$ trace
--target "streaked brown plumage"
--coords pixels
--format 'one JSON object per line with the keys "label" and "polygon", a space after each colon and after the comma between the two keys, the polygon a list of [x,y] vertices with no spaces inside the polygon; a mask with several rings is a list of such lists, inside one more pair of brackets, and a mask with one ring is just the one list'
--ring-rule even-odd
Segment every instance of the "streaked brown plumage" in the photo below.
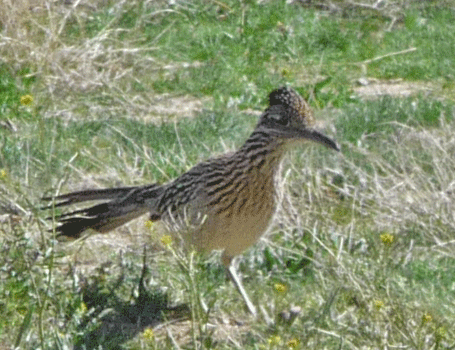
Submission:
{"label": "streaked brown plumage", "polygon": [[223,155],[198,164],[172,182],[162,185],[155,184],[143,186],[80,191],[62,195],[55,197],[57,207],[86,201],[101,200],[106,201],[88,208],[61,215],[57,219],[61,224],[56,229],[60,235],[78,238],[85,230],[90,228],[99,232],[107,232],[148,212],[152,221],[161,220],[167,230],[183,240],[187,246],[192,246],[201,251],[206,252],[217,249],[223,250],[222,259],[243,296],[251,312],[255,313],[254,307],[248,299],[231,265],[232,259],[257,241],[266,230],[275,212],[275,184],[281,161],[286,150],[304,140],[313,140],[335,150],[340,150],[335,142],[312,128],[314,122],[311,110],[305,100],[292,89],[284,87],[272,92],[269,96],[269,105],[260,118],[256,128],[240,149],[234,153]]}

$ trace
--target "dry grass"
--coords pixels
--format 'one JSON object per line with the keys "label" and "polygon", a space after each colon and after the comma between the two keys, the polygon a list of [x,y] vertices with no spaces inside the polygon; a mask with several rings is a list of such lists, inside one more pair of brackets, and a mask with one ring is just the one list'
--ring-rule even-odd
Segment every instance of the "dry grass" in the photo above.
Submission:
{"label": "dry grass", "polygon": [[[434,346],[436,334],[430,327],[442,327],[447,334],[443,344],[449,345],[453,333],[448,323],[455,311],[453,300],[446,303],[433,290],[438,284],[417,289],[406,281],[405,273],[420,261],[432,270],[446,260],[455,258],[453,190],[454,185],[453,176],[455,143],[453,137],[455,125],[449,124],[440,129],[420,130],[400,125],[396,134],[385,136],[383,151],[343,145],[344,155],[320,154],[314,147],[301,154],[301,162],[294,156],[285,168],[283,186],[285,193],[281,208],[269,235],[241,258],[245,278],[252,281],[246,286],[268,316],[276,320],[276,314],[293,306],[300,306],[303,310],[293,330],[283,328],[281,344],[297,333],[301,342],[314,347],[341,342],[351,349],[373,346],[414,346],[428,349]],[[214,302],[210,318],[204,324],[198,336],[209,337],[213,342],[240,349],[245,341],[245,332],[249,332],[256,341],[268,345],[270,333],[263,330],[263,325],[233,311],[241,307],[234,289],[228,284],[216,286],[216,293],[204,291],[205,302]],[[275,298],[263,270],[257,269],[264,264],[264,255],[260,252],[267,247],[272,250],[279,266],[285,266],[287,258],[305,256],[310,248],[315,253],[310,257],[315,275],[313,283],[291,285],[291,292],[281,300]],[[141,219],[112,235],[91,237],[84,245],[87,256],[78,261],[100,266],[122,252],[140,254],[142,248],[142,237],[149,237]],[[151,253],[151,268],[159,272],[154,283],[167,286],[174,304],[189,302],[188,297],[194,287],[184,278],[178,261],[171,254],[159,252]],[[194,344],[193,333],[194,324],[183,314],[155,327],[154,333],[157,344],[163,344],[172,339],[173,346]],[[381,242],[380,234],[389,233],[395,238],[392,245]],[[433,323],[427,327],[420,326],[421,319],[427,314],[431,315]],[[124,233],[132,234],[141,240],[134,243],[125,241]],[[364,161],[354,161],[348,156],[351,151],[359,153]],[[343,177],[333,186],[334,174]],[[99,252],[107,248],[108,255],[100,256]],[[278,266],[275,274],[287,273]],[[118,265],[114,262],[111,270],[114,275]],[[331,313],[322,316],[325,308],[329,308]],[[83,263],[78,269],[86,271]],[[321,316],[327,319],[320,324]],[[216,257],[209,259],[216,264]],[[301,333],[301,327],[307,330]]]}
{"label": "dry grass", "polygon": [[[287,341],[298,338],[302,348],[345,348],[349,349],[392,348],[424,349],[453,348],[455,336],[453,326],[455,311],[453,288],[442,283],[439,277],[425,279],[421,284],[413,277],[419,267],[426,273],[440,270],[449,275],[455,255],[454,180],[455,124],[448,123],[434,129],[421,129],[395,124],[395,133],[365,136],[357,145],[342,143],[342,154],[334,154],[312,147],[293,155],[286,164],[282,184],[284,195],[281,207],[270,234],[241,258],[240,267],[252,297],[272,320],[278,321],[278,313],[293,306],[300,306],[303,310],[295,324],[267,327],[263,319],[253,320],[246,315],[233,287],[217,275],[211,279],[205,274],[217,274],[217,256],[209,257],[207,262],[195,262],[192,268],[200,271],[182,269],[182,256],[176,256],[153,242],[142,218],[108,235],[96,235],[81,243],[52,247],[40,216],[25,208],[15,216],[8,215],[1,218],[2,243],[14,241],[18,236],[32,237],[33,247],[26,250],[25,259],[30,266],[25,271],[33,276],[37,295],[41,298],[47,291],[65,287],[65,293],[39,315],[46,314],[46,320],[36,316],[27,334],[37,345],[35,323],[44,324],[63,347],[72,345],[74,334],[88,330],[68,325],[67,320],[55,311],[60,307],[70,313],[63,305],[81,281],[95,275],[104,281],[123,276],[126,281],[125,305],[133,303],[142,262],[140,258],[145,242],[150,246],[147,263],[151,271],[146,287],[166,289],[173,304],[187,303],[199,308],[193,294],[200,288],[203,300],[212,306],[210,317],[179,315],[145,325],[137,320],[114,319],[116,324],[105,322],[101,331],[110,336],[114,332],[128,333],[129,348],[174,348],[209,347],[207,339],[220,348],[288,348]],[[42,116],[69,119],[95,119],[108,116],[126,116],[146,121],[197,114],[208,101],[188,96],[156,95],[133,88],[133,84],[155,79],[183,65],[200,66],[199,62],[164,62],[147,53],[159,50],[152,41],[137,48],[142,34],[134,29],[118,31],[114,20],[94,36],[69,37],[65,29],[71,23],[83,23],[100,8],[110,5],[115,19],[139,1],[74,1],[70,3],[59,1],[4,0],[0,5],[0,19],[3,29],[0,39],[0,59],[16,72],[32,67],[29,74],[36,79],[33,94]],[[117,165],[105,164],[96,169],[109,169],[98,178],[68,163],[73,177],[66,184],[71,187],[82,178],[83,188],[119,179],[122,183],[141,182],[142,171],[130,163],[121,164],[125,172],[115,171]],[[25,179],[22,183],[2,183],[2,194],[19,207],[18,188],[27,193]],[[293,258],[310,260],[309,267],[291,274],[285,265]],[[155,15],[173,11],[167,2],[141,1],[142,6],[156,8]],[[276,281],[286,283],[290,291],[284,296],[274,295],[273,286]],[[155,160],[142,145],[136,145],[138,155],[154,165]],[[155,326],[155,343],[144,338],[144,326]],[[412,94],[426,89],[427,83],[406,84]],[[45,263],[50,253],[55,254],[56,266],[52,273]],[[393,244],[385,243],[380,239],[384,232],[394,236]],[[268,269],[265,248],[269,249],[273,266]],[[184,150],[175,157],[188,164]],[[126,155],[116,148],[120,164]],[[14,343],[16,334],[5,336],[9,343]],[[421,321],[428,312],[433,321]],[[54,284],[45,282],[54,273]],[[21,326],[16,320],[15,332]],[[85,157],[93,159],[88,150]],[[98,163],[102,156],[91,160]]]}
{"label": "dry grass", "polygon": [[[174,11],[163,1],[121,1],[111,8],[113,20],[92,37],[91,32],[67,34],[76,31],[84,31],[85,23],[99,10],[109,3],[105,1],[76,1],[72,2],[58,1],[13,1],[5,0],[0,5],[0,21],[4,29],[0,39],[1,60],[10,65],[17,72],[23,69],[32,69],[28,77],[34,77],[40,82],[34,86],[41,90],[33,91],[37,105],[45,106],[44,117],[58,117],[68,119],[97,119],[112,116],[127,116],[140,120],[159,121],[170,116],[191,116],[200,111],[207,100],[202,101],[190,96],[153,95],[147,87],[147,81],[163,77],[179,68],[189,66],[197,67],[199,63],[176,62],[171,64],[161,61],[152,54],[160,49],[151,40],[145,45],[137,45],[145,40],[139,28],[121,29],[115,26],[118,19],[132,8],[143,6],[144,12],[150,7],[155,9],[150,18],[143,17],[140,21],[150,21],[154,15],[158,16]],[[133,84],[139,84],[145,86],[142,92],[134,89]],[[74,25],[74,30],[67,29]]]}

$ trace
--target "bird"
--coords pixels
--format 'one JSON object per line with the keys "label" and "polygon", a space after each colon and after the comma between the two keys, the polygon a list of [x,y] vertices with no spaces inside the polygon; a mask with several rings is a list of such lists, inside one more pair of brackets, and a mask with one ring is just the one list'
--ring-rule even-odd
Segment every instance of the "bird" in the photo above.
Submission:
{"label": "bird", "polygon": [[233,259],[258,241],[267,230],[276,211],[277,203],[277,179],[279,179],[281,164],[286,151],[308,141],[319,143],[335,151],[340,151],[338,144],[333,140],[316,129],[312,110],[306,100],[292,88],[285,86],[272,90],[268,97],[268,106],[260,116],[256,126],[244,143],[237,151],[208,159],[196,165],[172,181],[162,184],[83,190],[42,199],[53,203],[47,208],[63,207],[83,202],[98,201],[102,202],[89,207],[58,215],[53,218],[59,223],[55,229],[58,237],[78,238],[88,229],[101,233],[105,233],[147,213],[152,222],[159,221],[166,232],[180,240],[184,246],[205,253],[215,250],[222,250],[221,260],[228,274],[243,298],[250,313],[256,317],[256,308],[249,298],[235,269]]}

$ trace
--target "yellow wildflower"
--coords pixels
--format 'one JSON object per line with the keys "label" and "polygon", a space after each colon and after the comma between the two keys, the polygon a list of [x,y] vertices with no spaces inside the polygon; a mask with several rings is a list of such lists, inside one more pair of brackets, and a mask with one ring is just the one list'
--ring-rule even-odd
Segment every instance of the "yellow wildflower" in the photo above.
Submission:
{"label": "yellow wildflower", "polygon": [[384,307],[384,302],[380,300],[375,300],[374,303],[375,308],[379,310],[380,309],[383,307]]}
{"label": "yellow wildflower", "polygon": [[447,332],[445,328],[441,326],[442,327],[437,328],[435,332],[435,337],[438,342],[445,338],[447,334]]}
{"label": "yellow wildflower", "polygon": [[32,95],[23,95],[22,97],[21,95],[20,101],[21,105],[28,106],[32,104],[34,99]]}
{"label": "yellow wildflower", "polygon": [[274,287],[276,292],[281,293],[279,294],[283,294],[287,292],[287,286],[285,284],[281,283],[275,283]]}
{"label": "yellow wildflower", "polygon": [[432,314],[426,313],[424,313],[422,317],[422,323],[430,323],[433,319],[431,315]]}
{"label": "yellow wildflower", "polygon": [[297,348],[300,343],[299,339],[293,338],[287,342],[287,345],[289,349],[297,349]]}
{"label": "yellow wildflower", "polygon": [[381,234],[380,237],[381,241],[386,245],[390,245],[392,244],[394,240],[394,236],[393,235],[388,233],[383,233],[385,234]]}
{"label": "yellow wildflower", "polygon": [[143,332],[142,334],[143,338],[149,341],[153,340],[155,335],[154,334],[153,329],[151,328],[146,328]]}
{"label": "yellow wildflower", "polygon": [[78,310],[77,311],[78,314],[80,315],[84,315],[87,311],[87,307],[85,303],[83,301],[79,306]]}
{"label": "yellow wildflower", "polygon": [[0,169],[0,180],[5,180],[7,176],[7,173],[5,169]]}
{"label": "yellow wildflower", "polygon": [[269,345],[278,345],[281,341],[281,337],[278,335],[273,335],[275,336],[271,336],[268,340]]}
{"label": "yellow wildflower", "polygon": [[154,222],[150,220],[146,220],[148,221],[145,221],[145,226],[147,229],[151,229],[153,227],[154,223]]}
{"label": "yellow wildflower", "polygon": [[161,240],[161,243],[167,247],[171,245],[173,240],[172,237],[173,236],[167,235],[163,235],[160,240]]}

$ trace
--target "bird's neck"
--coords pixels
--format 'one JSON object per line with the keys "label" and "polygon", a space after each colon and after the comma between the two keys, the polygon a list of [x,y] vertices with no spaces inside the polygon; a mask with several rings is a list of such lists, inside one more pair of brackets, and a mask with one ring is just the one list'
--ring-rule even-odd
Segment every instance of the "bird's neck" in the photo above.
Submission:
{"label": "bird's neck", "polygon": [[249,164],[250,170],[257,172],[265,176],[274,176],[279,170],[281,161],[286,150],[286,142],[267,133],[260,130],[255,130],[240,149],[236,153],[239,159],[243,159],[244,162]]}

